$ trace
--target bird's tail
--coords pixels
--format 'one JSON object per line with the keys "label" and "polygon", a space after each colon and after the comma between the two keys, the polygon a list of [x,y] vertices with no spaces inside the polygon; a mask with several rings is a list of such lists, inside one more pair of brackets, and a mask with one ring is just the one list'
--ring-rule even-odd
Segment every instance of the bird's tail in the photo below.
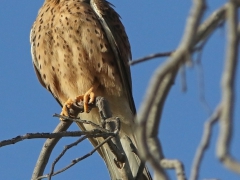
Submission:
{"label": "bird's tail", "polygon": [[[151,176],[147,168],[148,167],[144,167],[144,163],[142,162],[141,161],[137,154],[137,149],[134,136],[130,137],[124,134],[122,135],[115,137],[110,140],[111,142],[106,143],[99,148],[98,152],[102,158],[103,158],[109,172],[111,179],[112,180],[152,180]],[[102,138],[89,138],[90,142],[93,144],[94,148],[105,140]],[[82,130],[86,128],[83,128],[82,124],[78,124],[78,126],[80,126]],[[119,154],[116,155],[116,150]],[[137,174],[140,173],[140,176]],[[141,173],[140,171],[142,171],[142,175]]]}
{"label": "bird's tail", "polygon": [[[115,141],[116,145],[123,154],[125,158],[122,162],[118,160],[117,159],[116,155],[112,152],[111,148],[107,144],[101,148],[104,160],[106,164],[110,174],[112,180],[150,180],[152,179],[150,174],[148,170],[141,161],[137,154],[135,145],[136,145],[132,140],[134,138],[131,138],[125,135],[121,135],[120,138],[120,142],[118,142],[117,137]],[[140,173],[140,175],[137,174]]]}
{"label": "bird's tail", "polygon": [[[114,113],[119,115],[124,114],[124,116],[118,116],[121,121],[119,130],[119,134],[118,134],[106,143],[99,148],[98,151],[101,156],[104,160],[107,167],[112,180],[152,180],[150,174],[144,164],[140,159],[138,155],[137,148],[137,144],[136,139],[134,133],[134,128],[133,119],[134,117],[129,108],[125,105],[126,101],[118,98],[115,103],[114,99],[109,98],[111,103],[110,105]],[[101,122],[99,118],[99,113],[97,109],[92,109],[90,113],[81,113],[80,115],[81,119],[89,119],[93,120],[93,122],[97,123]],[[96,138],[89,138],[94,147],[95,147],[102,143],[105,139],[101,137]],[[78,123],[78,125],[82,130],[86,130],[88,131],[93,129],[93,126],[86,124],[82,124]],[[106,123],[106,129],[113,131],[116,124]],[[125,108],[116,108],[120,103],[121,107],[127,107]],[[101,114],[107,114],[106,113]],[[116,115],[113,116],[116,117]]]}

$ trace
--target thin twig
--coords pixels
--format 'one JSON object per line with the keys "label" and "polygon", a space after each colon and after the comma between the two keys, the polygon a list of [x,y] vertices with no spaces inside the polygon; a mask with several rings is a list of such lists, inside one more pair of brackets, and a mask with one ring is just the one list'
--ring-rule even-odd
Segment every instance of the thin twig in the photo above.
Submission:
{"label": "thin twig", "polygon": [[91,122],[93,121],[85,120],[81,120],[80,118],[76,118],[64,116],[58,114],[54,114],[53,117],[57,117],[62,119],[65,120],[75,122],[86,124],[90,124],[91,125],[97,129],[98,129],[103,132],[107,132],[105,133],[111,132],[103,128],[99,125],[95,123]]}
{"label": "thin twig", "polygon": [[133,65],[143,62],[150,60],[155,58],[166,57],[170,56],[174,51],[170,51],[170,52],[157,53],[146,56],[142,58],[137,59],[129,62],[129,65]]}
{"label": "thin twig", "polygon": [[201,166],[201,161],[202,161],[205,150],[207,149],[210,142],[211,137],[212,133],[212,126],[216,123],[220,116],[221,110],[221,106],[218,106],[215,110],[212,115],[205,123],[203,135],[200,143],[198,148],[197,149],[194,159],[193,164],[191,169],[191,173],[190,180],[196,180],[198,179],[200,164]]}
{"label": "thin twig", "polygon": [[[73,166],[79,162],[90,156],[95,152],[108,141],[112,138],[113,138],[113,136],[109,136],[109,137],[104,140],[104,141],[99,144],[90,152],[83,156],[72,161],[72,163],[65,167],[61,169],[56,172],[52,173],[52,176],[54,176],[65,171]],[[47,175],[44,175],[37,178],[35,179],[40,179],[47,178],[49,177],[48,173]]]}
{"label": "thin twig", "polygon": [[[205,41],[209,38],[211,34],[215,29],[217,27],[223,24],[223,23],[225,19],[226,5],[223,6],[214,12],[212,14],[203,24],[202,23],[198,30],[198,35],[196,41],[198,43],[204,42]],[[175,51],[171,51],[169,52],[165,52],[155,53],[129,62],[129,65],[133,65],[150,60],[156,58],[166,57],[171,56],[174,52]],[[239,27],[239,31],[240,33],[240,29]]]}
{"label": "thin twig", "polygon": [[177,180],[186,180],[186,178],[183,163],[178,160],[166,159],[162,159],[161,162],[160,161],[162,167],[166,169],[175,169]]}
{"label": "thin twig", "polygon": [[197,73],[198,77],[198,82],[199,96],[200,102],[209,115],[212,113],[212,110],[209,105],[205,97],[205,91],[204,86],[205,88],[204,80],[204,76],[203,67],[201,61],[203,48],[205,43],[202,43],[200,47],[199,45],[198,51],[197,58],[195,62],[196,62]]}
{"label": "thin twig", "polygon": [[[73,118],[62,116],[58,114],[54,114],[54,117],[58,117],[64,120],[68,120],[81,123],[90,124],[96,128],[98,128],[94,131],[99,130],[105,132],[105,133],[96,134],[90,135],[85,136],[79,139],[75,142],[69,145],[65,146],[64,150],[61,153],[54,161],[51,168],[50,172],[48,175],[48,179],[51,180],[51,177],[66,170],[75,164],[72,165],[72,164],[55,173],[54,172],[54,168],[57,162],[61,159],[68,149],[72,148],[72,147],[77,145],[81,142],[87,138],[92,138],[101,137],[105,138],[106,141],[102,141],[105,142],[110,142],[107,140],[109,137],[113,137],[117,135],[119,131],[120,127],[120,119],[118,118],[110,118],[105,120],[105,123],[114,123],[115,125],[112,133],[109,133],[109,131],[94,123],[90,121],[84,120],[79,119],[81,118]],[[80,160],[78,162],[86,158],[91,155],[93,155],[91,154],[97,150],[97,148],[81,158],[77,158]],[[114,152],[119,150],[117,149],[111,148],[113,149],[112,151]],[[123,157],[119,158],[119,156],[117,156],[117,160],[122,158]],[[103,142],[102,146],[104,144]],[[111,144],[110,147],[112,147]],[[114,146],[115,148],[115,145]]]}
{"label": "thin twig", "polygon": [[87,136],[83,136],[85,137],[82,137],[73,143],[65,146],[64,149],[60,154],[54,161],[52,164],[48,179],[51,180],[51,178],[53,175],[55,166],[57,163],[64,155],[67,151],[68,150],[74,146],[78,145],[78,144],[87,138]]}
{"label": "thin twig", "polygon": [[[20,136],[18,136],[14,138],[8,140],[4,140],[0,142],[0,147],[2,147],[8,145],[14,144],[20,142],[24,140],[30,139],[45,138],[43,139],[49,138],[53,138],[70,137],[78,137],[84,135],[89,135],[93,133],[92,131],[70,131],[68,132],[50,133],[28,133],[24,135]],[[94,131],[96,131],[95,129]]]}
{"label": "thin twig", "polygon": [[[76,146],[84,140],[90,137],[95,137],[93,138],[100,137],[106,137],[106,136],[110,137],[109,135],[111,134],[107,133],[101,133],[99,134],[95,134],[82,137],[73,143],[70,144],[65,146],[63,151],[60,154],[54,161],[52,164],[52,165],[49,175],[49,180],[51,180],[52,175],[53,177],[54,171],[55,165],[56,165],[58,161],[62,158],[67,151],[73,147]],[[112,136],[115,134],[110,135]]]}

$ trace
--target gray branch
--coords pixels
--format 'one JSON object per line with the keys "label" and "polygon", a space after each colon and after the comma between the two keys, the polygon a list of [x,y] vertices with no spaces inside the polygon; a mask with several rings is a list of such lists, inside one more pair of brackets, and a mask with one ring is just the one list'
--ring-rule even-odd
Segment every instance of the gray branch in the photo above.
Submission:
{"label": "gray branch", "polygon": [[[101,116],[103,124],[106,124],[104,128],[90,121],[82,120],[78,118],[71,117],[67,117],[56,115],[54,115],[60,117],[63,119],[54,131],[55,132],[60,132],[65,131],[70,126],[72,122],[77,122],[90,124],[96,128],[93,132],[97,133],[101,132],[101,134],[86,134],[86,136],[91,137],[103,137],[105,140],[94,148],[94,150],[80,158],[75,159],[71,164],[60,170],[56,172],[53,172],[54,164],[50,174],[42,176],[45,169],[52,151],[55,146],[61,137],[54,138],[52,139],[48,139],[43,146],[42,150],[40,154],[37,162],[32,176],[32,180],[44,178],[48,178],[47,177],[51,179],[51,176],[58,174],[68,169],[80,161],[88,157],[100,148],[103,144],[107,143],[110,148],[112,152],[116,157],[116,161],[120,163],[124,163],[125,158],[125,154],[123,152],[118,134],[120,127],[120,122],[119,118],[111,118],[112,115],[108,103],[105,99],[101,97],[97,97],[94,106],[93,104],[91,108],[98,107],[100,116]],[[74,116],[80,112],[82,112],[83,104],[79,103],[80,104],[75,104],[74,109],[70,109],[70,115]],[[121,169],[121,173],[125,176],[124,174],[128,174],[129,170],[126,165]],[[56,162],[63,156],[65,152],[62,153],[56,160]]]}
{"label": "gray branch", "polygon": [[232,127],[233,123],[233,115],[235,104],[235,85],[237,69],[238,57],[238,47],[239,43],[238,30],[237,24],[238,22],[237,1],[230,0],[227,7],[227,25],[228,29],[227,40],[227,52],[222,80],[222,100],[221,102],[222,110],[220,118],[220,131],[218,139],[217,151],[217,155],[220,160],[226,167],[235,172],[240,174],[240,162],[233,158],[229,151],[233,131]]}
{"label": "gray branch", "polygon": [[220,106],[216,108],[216,109],[213,113],[211,117],[205,122],[204,131],[202,138],[202,139],[198,148],[197,147],[196,155],[195,155],[192,167],[191,172],[190,180],[197,180],[198,178],[200,166],[202,161],[205,150],[208,148],[210,141],[212,133],[212,126],[216,123],[220,116],[221,108]]}

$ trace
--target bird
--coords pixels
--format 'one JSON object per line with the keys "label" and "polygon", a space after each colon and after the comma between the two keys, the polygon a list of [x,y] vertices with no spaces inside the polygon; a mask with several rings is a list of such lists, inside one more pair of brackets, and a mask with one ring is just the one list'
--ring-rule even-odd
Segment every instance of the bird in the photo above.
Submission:
{"label": "bird", "polygon": [[[61,115],[69,115],[68,110],[77,101],[84,101],[84,112],[78,114],[79,118],[91,121],[100,125],[100,119],[98,111],[95,108],[90,110],[88,105],[93,102],[97,96],[102,96],[108,100],[113,116],[120,118],[121,126],[119,135],[123,150],[126,155],[126,164],[130,167],[131,171],[127,178],[122,175],[119,168],[116,164],[114,158],[115,158],[108,145],[104,144],[98,151],[100,155],[104,160],[107,166],[111,179],[116,180],[135,179],[139,169],[141,159],[133,153],[129,145],[131,141],[137,149],[137,144],[134,132],[134,119],[136,111],[132,93],[132,83],[129,62],[132,58],[129,40],[119,14],[114,10],[114,6],[109,2],[105,0],[45,0],[31,29],[30,38],[32,61],[38,79],[43,87],[48,90],[62,107]],[[138,180],[151,180],[151,176],[146,167]],[[91,130],[95,128],[90,125],[86,124],[77,123],[81,130]],[[95,147],[103,141],[103,138],[89,138],[91,142]]]}

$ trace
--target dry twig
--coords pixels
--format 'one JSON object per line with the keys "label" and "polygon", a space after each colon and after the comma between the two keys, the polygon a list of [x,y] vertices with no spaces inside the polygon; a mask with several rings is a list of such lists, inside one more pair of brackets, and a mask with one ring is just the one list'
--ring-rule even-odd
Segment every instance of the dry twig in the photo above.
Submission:
{"label": "dry twig", "polygon": [[45,138],[43,139],[49,138],[53,138],[70,137],[78,137],[84,135],[91,134],[91,132],[74,131],[70,132],[66,132],[50,133],[28,133],[24,135],[20,136],[18,136],[14,138],[8,140],[4,140],[0,142],[0,147],[1,147],[13,144],[20,142],[24,140],[30,139]]}
{"label": "dry twig", "polygon": [[192,166],[190,180],[196,180],[198,179],[199,171],[202,159],[203,159],[204,152],[205,152],[209,145],[210,139],[211,139],[212,127],[217,121],[219,119],[221,111],[221,107],[220,106],[216,108],[216,109],[213,113],[211,117],[205,122],[204,131],[199,147],[198,147],[195,155],[193,164]]}
{"label": "dry twig", "polygon": [[[81,120],[78,118],[71,118],[58,115],[55,114],[54,116],[60,117],[64,120],[59,123],[67,123],[71,124],[73,122],[77,122],[90,124],[97,129],[92,132],[97,132],[100,134],[88,134],[87,136],[88,138],[93,137],[102,137],[105,139],[103,142],[96,146],[94,150],[82,157],[75,160],[69,165],[61,170],[58,171],[54,173],[53,174],[54,164],[49,176],[47,175],[42,176],[52,150],[60,138],[56,141],[52,142],[52,139],[48,139],[44,145],[36,165],[32,176],[32,180],[34,180],[49,177],[51,180],[51,176],[58,174],[68,169],[74,165],[78,162],[88,157],[98,150],[101,146],[107,142],[112,151],[115,155],[117,160],[121,162],[124,158],[125,159],[124,155],[121,150],[121,147],[119,150],[119,142],[121,146],[121,144],[118,136],[117,135],[119,131],[120,127],[120,122],[119,118],[112,119],[108,117],[111,117],[111,112],[108,105],[107,101],[103,98],[102,97],[98,97],[97,96],[96,101],[94,106],[99,108],[100,115],[103,119],[105,125],[106,123],[106,128],[103,128],[100,126],[91,122],[92,121]],[[75,106],[73,110],[73,114],[76,114],[76,112],[81,112],[82,107],[83,103],[78,103],[80,104],[75,104]],[[127,169],[122,168],[122,173],[126,173]],[[60,155],[55,161],[57,162],[62,156],[62,154],[60,154]],[[114,142],[108,140],[110,140],[111,139],[114,138]],[[112,124],[109,127],[108,124]],[[51,145],[49,149],[49,144]],[[101,133],[98,132],[101,131]],[[63,154],[65,153],[64,151]]]}
{"label": "dry twig", "polygon": [[186,178],[183,164],[178,160],[162,159],[161,162],[160,161],[162,167],[166,169],[175,169],[176,175],[178,180],[186,180]]}
{"label": "dry twig", "polygon": [[233,129],[232,130],[233,120],[234,104],[235,96],[235,92],[234,90],[235,86],[238,58],[238,47],[239,43],[237,22],[238,24],[238,17],[237,6],[238,2],[234,0],[230,0],[228,4],[227,11],[227,24],[228,28],[227,41],[227,54],[225,62],[224,70],[222,78],[222,99],[221,103],[222,109],[220,119],[220,131],[218,140],[217,151],[217,155],[220,160],[226,167],[235,172],[240,174],[240,162],[239,162],[233,158],[229,151]]}
{"label": "dry twig", "polygon": [[133,65],[147,61],[155,58],[166,57],[170,56],[174,51],[169,51],[171,52],[158,53],[152,54],[139,59],[134,60],[129,62],[129,65]]}
{"label": "dry twig", "polygon": [[[76,145],[81,142],[85,139],[89,137],[86,136],[81,138],[75,142],[67,146],[58,157],[57,157],[52,165],[50,173],[46,175],[41,176],[36,179],[38,179],[49,178],[47,179],[51,180],[51,177],[61,173],[65,171],[73,166],[79,162],[85,159],[90,156],[94,153],[102,146],[114,136],[109,136],[101,143],[97,146],[90,152],[83,156],[74,160],[67,166],[55,172],[54,173],[54,168],[56,164],[69,148]],[[102,137],[102,135],[101,135],[97,137]],[[96,137],[94,136],[88,136],[91,137]]]}
{"label": "dry twig", "polygon": [[[222,25],[225,19],[226,5],[223,6],[211,14],[211,16],[203,23],[201,25],[198,29],[197,34],[196,42],[197,44],[201,44],[207,41],[207,40],[215,29],[219,26]],[[150,60],[155,58],[166,57],[170,56],[176,51],[171,51],[169,52],[162,52],[151,54],[147,56],[134,60],[129,62],[129,65],[133,65]],[[240,25],[239,27],[239,35],[240,33]]]}

